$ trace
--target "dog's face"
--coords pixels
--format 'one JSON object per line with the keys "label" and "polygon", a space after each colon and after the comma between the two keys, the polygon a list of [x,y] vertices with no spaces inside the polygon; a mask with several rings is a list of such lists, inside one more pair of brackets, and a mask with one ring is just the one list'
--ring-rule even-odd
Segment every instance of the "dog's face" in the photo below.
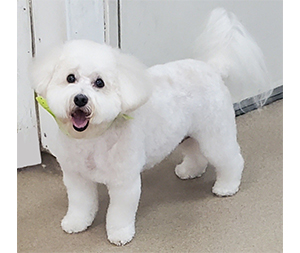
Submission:
{"label": "dog's face", "polygon": [[75,138],[83,138],[95,136],[104,132],[119,114],[126,113],[134,110],[145,103],[151,94],[151,85],[144,66],[138,62],[135,58],[123,54],[118,50],[105,45],[98,44],[94,42],[82,40],[68,41],[63,47],[57,49],[41,61],[37,61],[34,65],[33,72],[33,86],[37,93],[46,98],[48,105],[59,121],[61,125],[69,135]]}

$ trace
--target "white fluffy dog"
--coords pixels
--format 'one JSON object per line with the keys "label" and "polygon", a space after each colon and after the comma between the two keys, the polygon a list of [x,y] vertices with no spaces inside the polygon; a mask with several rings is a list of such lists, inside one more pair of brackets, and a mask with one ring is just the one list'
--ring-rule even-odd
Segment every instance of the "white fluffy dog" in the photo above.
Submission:
{"label": "white fluffy dog", "polygon": [[61,223],[63,230],[69,233],[75,233],[83,231],[92,224],[98,209],[97,182],[107,185],[110,201],[106,221],[107,234],[110,242],[117,245],[123,245],[131,241],[135,233],[135,218],[141,191],[141,171],[152,167],[161,161],[183,142],[187,148],[184,153],[183,162],[176,167],[175,172],[178,177],[183,179],[199,177],[206,169],[208,162],[216,168],[216,181],[212,190],[217,196],[229,196],[235,194],[239,189],[244,163],[237,140],[236,133],[235,115],[229,91],[226,86],[236,82],[263,80],[264,69],[261,51],[234,15],[222,9],[216,9],[212,13],[205,29],[198,41],[198,51],[203,61],[188,59],[155,66],[147,69],[136,59],[108,46],[85,40],[69,41],[36,64],[33,73],[35,91],[45,98],[60,127],[58,138],[61,145],[57,157],[63,171],[63,179],[67,190],[69,204],[67,213]]}

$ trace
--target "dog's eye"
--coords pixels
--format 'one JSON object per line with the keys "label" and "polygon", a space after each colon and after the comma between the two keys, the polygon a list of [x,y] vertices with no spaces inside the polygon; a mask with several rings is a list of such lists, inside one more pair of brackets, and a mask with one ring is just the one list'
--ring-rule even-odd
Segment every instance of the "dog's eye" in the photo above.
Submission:
{"label": "dog's eye", "polygon": [[94,85],[98,88],[103,88],[105,85],[104,81],[100,78],[97,78],[95,82],[94,81]]}
{"label": "dog's eye", "polygon": [[68,83],[74,83],[76,80],[75,76],[73,75],[75,74],[69,74],[66,79]]}

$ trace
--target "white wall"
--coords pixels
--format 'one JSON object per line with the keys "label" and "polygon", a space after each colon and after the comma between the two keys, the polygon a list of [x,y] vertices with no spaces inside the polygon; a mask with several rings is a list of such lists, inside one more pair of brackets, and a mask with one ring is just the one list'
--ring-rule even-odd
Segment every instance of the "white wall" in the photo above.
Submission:
{"label": "white wall", "polygon": [[[256,40],[265,54],[267,66],[273,79],[273,88],[282,84],[282,20],[282,1],[256,0],[215,1],[175,0],[163,0],[159,1],[147,0],[122,0],[121,25],[121,45],[123,50],[136,56],[148,66],[160,63],[191,57],[193,56],[193,44],[200,32],[205,20],[209,14],[211,10],[217,7],[223,7],[229,11],[234,12]],[[257,95],[258,91],[249,89],[249,97]],[[234,102],[238,101],[242,98],[234,97]]]}

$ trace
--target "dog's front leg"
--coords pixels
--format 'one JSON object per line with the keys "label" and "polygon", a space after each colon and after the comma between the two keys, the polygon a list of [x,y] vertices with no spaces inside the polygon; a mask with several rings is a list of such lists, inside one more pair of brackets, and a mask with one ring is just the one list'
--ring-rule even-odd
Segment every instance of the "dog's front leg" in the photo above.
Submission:
{"label": "dog's front leg", "polygon": [[98,210],[98,196],[97,183],[86,179],[82,177],[79,173],[67,171],[68,172],[64,171],[64,183],[67,189],[68,199],[68,209],[67,213],[63,219],[61,223],[62,228],[65,232],[70,233],[75,233],[83,231],[87,229],[92,223]]}
{"label": "dog's front leg", "polygon": [[140,175],[137,175],[134,179],[123,182],[120,184],[111,184],[107,185],[110,198],[110,202],[109,207],[107,212],[106,225],[108,240],[112,243],[118,245],[124,245],[132,240],[135,233],[135,218],[141,191],[141,182]]}

